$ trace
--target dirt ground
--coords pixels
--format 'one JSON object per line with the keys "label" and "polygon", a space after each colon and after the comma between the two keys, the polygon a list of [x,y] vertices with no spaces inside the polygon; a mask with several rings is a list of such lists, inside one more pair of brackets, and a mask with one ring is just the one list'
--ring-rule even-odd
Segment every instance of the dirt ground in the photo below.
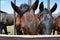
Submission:
{"label": "dirt ground", "polygon": [[14,25],[10,26],[7,26],[8,34],[10,35],[14,35]]}

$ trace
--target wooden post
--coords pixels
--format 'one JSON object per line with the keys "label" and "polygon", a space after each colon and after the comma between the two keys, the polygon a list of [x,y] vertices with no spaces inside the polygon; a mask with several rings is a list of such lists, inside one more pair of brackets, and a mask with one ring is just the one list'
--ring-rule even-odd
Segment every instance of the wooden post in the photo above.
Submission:
{"label": "wooden post", "polygon": [[[15,23],[16,13],[14,10],[14,35],[16,35]],[[16,4],[16,0],[14,0],[14,4]]]}
{"label": "wooden post", "polygon": [[50,10],[50,0],[46,0],[48,1],[47,6],[48,10]]}

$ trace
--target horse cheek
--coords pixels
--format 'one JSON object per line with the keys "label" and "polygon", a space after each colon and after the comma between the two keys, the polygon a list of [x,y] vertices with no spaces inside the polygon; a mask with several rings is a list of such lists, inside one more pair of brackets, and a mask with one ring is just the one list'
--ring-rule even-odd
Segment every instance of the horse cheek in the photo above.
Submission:
{"label": "horse cheek", "polygon": [[20,23],[20,19],[18,17],[16,20],[16,25],[19,25]]}

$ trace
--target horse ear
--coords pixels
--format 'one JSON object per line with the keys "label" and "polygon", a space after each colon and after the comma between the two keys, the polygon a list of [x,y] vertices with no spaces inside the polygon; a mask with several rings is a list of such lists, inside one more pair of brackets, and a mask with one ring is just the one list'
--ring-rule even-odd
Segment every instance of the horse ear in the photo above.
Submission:
{"label": "horse ear", "polygon": [[57,6],[56,2],[55,5],[51,8],[50,12],[51,10],[51,13],[55,11],[57,7]]}
{"label": "horse ear", "polygon": [[15,12],[16,11],[19,15],[20,10],[21,9],[17,6],[11,1],[11,5]]}
{"label": "horse ear", "polygon": [[33,10],[36,10],[38,6],[39,0],[36,0],[31,7]]}
{"label": "horse ear", "polygon": [[41,2],[39,8],[40,12],[42,12],[44,8],[43,2]]}

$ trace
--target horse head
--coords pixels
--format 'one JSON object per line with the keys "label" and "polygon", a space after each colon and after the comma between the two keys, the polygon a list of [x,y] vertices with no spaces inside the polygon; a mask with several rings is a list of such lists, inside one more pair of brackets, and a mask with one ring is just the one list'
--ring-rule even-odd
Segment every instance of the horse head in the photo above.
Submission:
{"label": "horse head", "polygon": [[[23,4],[19,7],[15,5],[13,2],[11,2],[12,7],[17,13],[18,15],[16,19],[16,25],[18,25],[19,27],[17,28],[17,31],[18,33],[17,34],[20,34],[20,31],[19,30],[21,29],[21,27],[22,27],[22,28],[25,34],[37,34],[36,30],[37,30],[37,27],[36,27],[38,23],[38,19],[37,16],[36,17],[34,13],[38,6],[39,0],[36,0],[31,7],[29,5],[26,4]],[[20,27],[20,26],[22,26]],[[19,32],[18,31],[19,31]]]}
{"label": "horse head", "polygon": [[55,4],[49,11],[46,7],[45,9],[42,1],[39,7],[40,12],[39,13],[40,25],[42,33],[43,34],[48,34],[46,35],[51,34],[53,23],[53,18],[52,13],[56,10],[57,6],[56,2]]}

